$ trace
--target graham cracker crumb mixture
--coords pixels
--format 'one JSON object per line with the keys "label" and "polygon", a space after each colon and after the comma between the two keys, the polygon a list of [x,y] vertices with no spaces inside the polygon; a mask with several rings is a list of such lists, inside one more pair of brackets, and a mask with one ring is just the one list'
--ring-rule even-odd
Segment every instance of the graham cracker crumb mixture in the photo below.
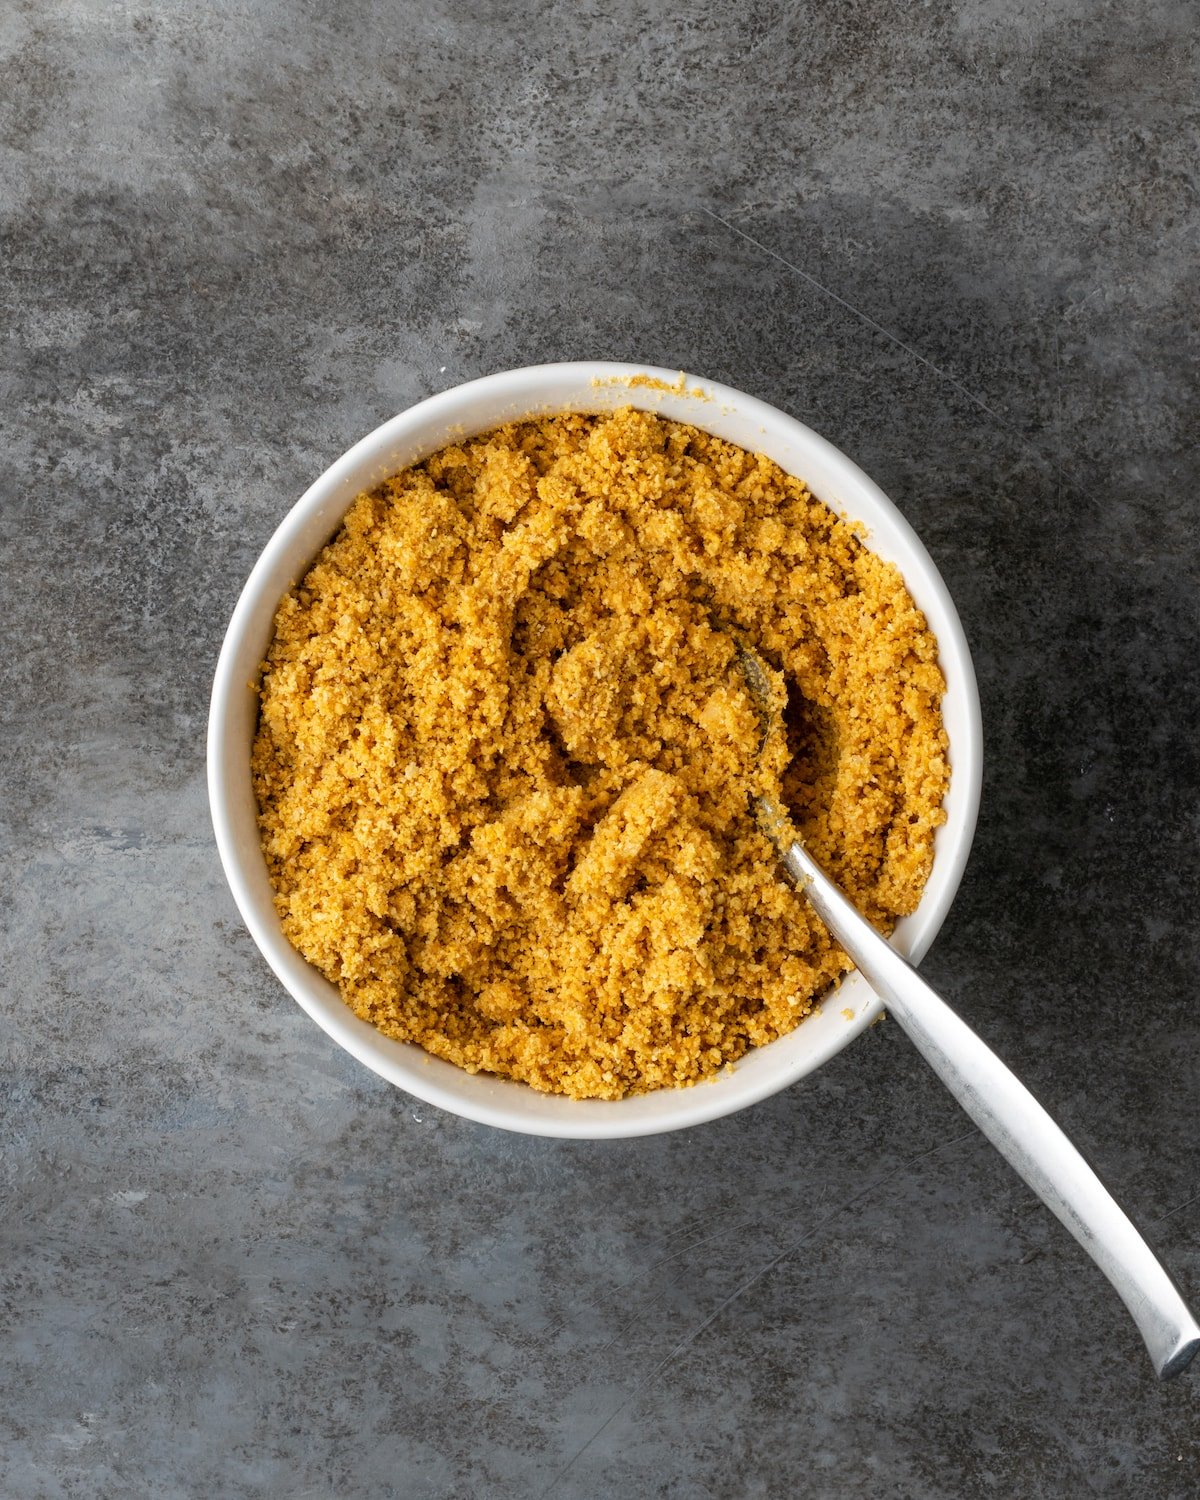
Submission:
{"label": "graham cracker crumb mixture", "polygon": [[[522,422],[446,449],[355,500],[340,531],[280,606],[264,672],[253,768],[263,846],[286,934],[362,1018],[470,1071],[486,1070],[569,1096],[607,1098],[693,1083],[794,1027],[849,963],[802,898],[788,886],[751,810],[750,792],[765,779],[782,796],[811,850],[868,916],[885,927],[918,904],[948,777],[935,642],[895,568],[872,555],[847,525],[774,464],[689,426],[627,409]],[[759,767],[759,723],[736,664],[733,640],[713,619],[739,629],[777,673],[787,693],[787,743]]]}

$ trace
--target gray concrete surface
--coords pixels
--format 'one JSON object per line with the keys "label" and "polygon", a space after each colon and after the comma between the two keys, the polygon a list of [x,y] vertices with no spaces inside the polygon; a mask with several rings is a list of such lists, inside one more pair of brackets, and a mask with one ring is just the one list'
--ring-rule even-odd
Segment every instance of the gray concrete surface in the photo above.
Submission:
{"label": "gray concrete surface", "polygon": [[1146,1223],[1184,1284],[1200,1297],[1197,857],[1200,722],[1196,11],[1182,0],[1123,8],[1061,0],[949,3],[559,5],[10,0],[0,11],[3,856],[3,1213],[0,1219],[0,1496],[806,1497],[1129,1496],[1182,1500],[1200,1493],[1198,1376],[1160,1388],[1108,1287],[936,1086],[893,1025],[882,1026],[813,1079],[741,1116],[676,1137],[596,1146],[508,1137],[417,1105],[340,1054],[273,981],[239,922],[209,836],[202,748],[210,674],[228,613],[257,551],[308,481],[357,437],[412,400],[477,373],[560,357],[628,357],[720,377],[802,416],[859,459],[916,523],[958,599],[979,668],[989,751],[982,820],[967,881],[927,969],[1048,1101]]}

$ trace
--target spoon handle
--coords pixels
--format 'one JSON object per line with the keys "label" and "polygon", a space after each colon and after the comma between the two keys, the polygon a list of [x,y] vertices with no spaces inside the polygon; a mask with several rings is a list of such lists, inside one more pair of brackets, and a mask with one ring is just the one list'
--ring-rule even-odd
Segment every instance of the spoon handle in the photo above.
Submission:
{"label": "spoon handle", "polygon": [[867,922],[797,842],[782,853],[785,866],[827,927],[931,1066],[980,1129],[1079,1242],[1112,1283],[1138,1326],[1160,1378],[1180,1374],[1200,1348],[1200,1328],[1171,1277],[1088,1163],[1033,1095],[896,950]]}

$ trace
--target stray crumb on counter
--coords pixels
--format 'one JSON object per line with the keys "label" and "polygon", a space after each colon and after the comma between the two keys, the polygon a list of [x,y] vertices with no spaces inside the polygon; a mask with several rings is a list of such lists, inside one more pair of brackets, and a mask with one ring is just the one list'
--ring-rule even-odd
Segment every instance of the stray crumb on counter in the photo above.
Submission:
{"label": "stray crumb on counter", "polygon": [[[286,935],[363,1019],[471,1072],[486,1071],[580,1098],[608,1098],[694,1083],[793,1028],[851,965],[807,904],[788,885],[750,809],[750,791],[769,777],[811,850],[869,919],[886,929],[916,905],[929,870],[948,775],[936,643],[895,568],[867,551],[849,527],[776,465],[695,428],[628,409],[523,421],[448,447],[355,500],[340,531],[280,604],[262,678],[253,770],[263,847]],[[787,690],[786,744],[770,766],[758,765],[758,724],[727,635],[713,615],[741,630]]]}

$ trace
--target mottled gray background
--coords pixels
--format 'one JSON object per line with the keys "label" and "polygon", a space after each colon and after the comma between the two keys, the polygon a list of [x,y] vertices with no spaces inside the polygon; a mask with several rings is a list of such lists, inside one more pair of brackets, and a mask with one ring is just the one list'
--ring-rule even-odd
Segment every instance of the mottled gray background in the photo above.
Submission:
{"label": "mottled gray background", "polygon": [[234,911],[209,834],[202,752],[209,682],[225,622],[253,558],[305,485],[357,437],[424,394],[500,367],[589,356],[650,361],[728,381],[809,420],[876,475],[924,536],[960,605],[980,675],[989,757],[975,856],[927,971],[1054,1107],[1199,1297],[1198,590],[1197,11],[1185,0],[1118,8],[1082,1],[580,4],[10,0],[0,10],[3,628],[3,1212],[0,1218],[0,1496],[437,1496],[1192,1497],[1200,1492],[1198,1377],[1159,1387],[1108,1285],[934,1083],[894,1025],[885,1023],[806,1083],[738,1117],[670,1138],[592,1146],[502,1135],[419,1106],[339,1053],[267,972]]}

